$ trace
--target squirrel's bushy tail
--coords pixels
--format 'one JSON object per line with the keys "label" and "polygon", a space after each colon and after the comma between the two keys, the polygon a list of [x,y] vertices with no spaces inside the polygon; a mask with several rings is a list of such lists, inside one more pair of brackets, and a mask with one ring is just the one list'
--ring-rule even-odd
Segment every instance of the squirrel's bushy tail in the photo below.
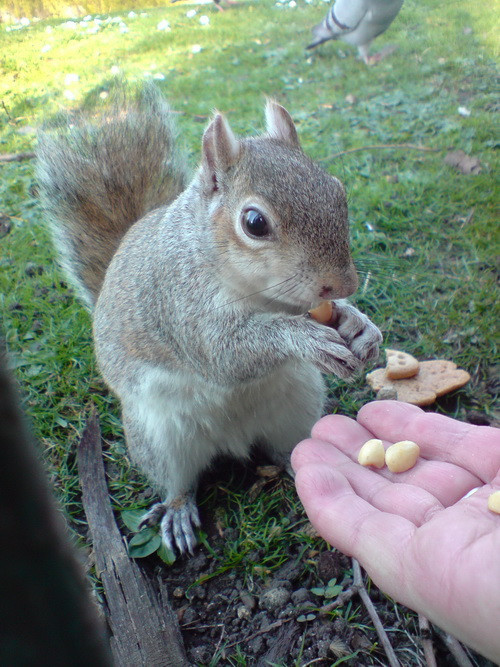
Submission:
{"label": "squirrel's bushy tail", "polygon": [[123,85],[117,85],[111,92],[104,109],[97,112],[80,112],[57,119],[40,132],[37,154],[37,176],[42,204],[64,267],[72,282],[90,307],[94,305],[100,290],[106,270],[123,236],[132,225],[150,211],[175,199],[186,186],[187,176],[184,157],[177,148],[172,114],[166,102],[154,86],[146,86],[134,94]]}

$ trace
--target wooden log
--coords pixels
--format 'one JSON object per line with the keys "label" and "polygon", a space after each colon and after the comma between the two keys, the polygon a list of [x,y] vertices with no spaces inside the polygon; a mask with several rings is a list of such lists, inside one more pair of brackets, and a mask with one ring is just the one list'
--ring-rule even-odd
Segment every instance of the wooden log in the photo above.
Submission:
{"label": "wooden log", "polygon": [[159,594],[155,591],[153,582],[144,575],[137,563],[129,558],[123,539],[116,524],[110,504],[102,457],[101,437],[98,419],[94,410],[89,419],[78,447],[78,465],[83,497],[83,503],[92,537],[97,569],[103,584],[106,598],[106,611],[111,632],[111,648],[116,664],[120,667],[183,667],[189,665],[184,648],[176,616],[169,604],[165,587],[158,582]]}

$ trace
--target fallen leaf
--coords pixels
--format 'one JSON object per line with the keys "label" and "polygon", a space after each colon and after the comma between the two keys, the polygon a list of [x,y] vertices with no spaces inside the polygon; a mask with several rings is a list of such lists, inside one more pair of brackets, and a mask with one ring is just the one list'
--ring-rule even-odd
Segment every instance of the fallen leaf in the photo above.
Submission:
{"label": "fallen leaf", "polygon": [[278,466],[274,465],[267,465],[263,466],[259,466],[255,469],[259,477],[264,478],[273,479],[278,478],[280,474],[282,469]]}
{"label": "fallen leaf", "polygon": [[479,159],[473,156],[469,156],[462,150],[448,152],[444,159],[445,164],[449,165],[464,174],[479,174],[481,171],[481,165]]}

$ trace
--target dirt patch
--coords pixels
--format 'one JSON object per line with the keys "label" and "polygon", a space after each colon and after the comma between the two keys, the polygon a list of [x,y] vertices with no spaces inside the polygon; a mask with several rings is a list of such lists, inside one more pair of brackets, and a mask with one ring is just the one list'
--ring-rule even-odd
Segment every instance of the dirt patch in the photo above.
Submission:
{"label": "dirt patch", "polygon": [[[266,573],[265,554],[260,550],[244,554],[244,563],[221,567],[227,557],[226,546],[234,537],[235,528],[228,527],[221,531],[220,522],[213,516],[203,516],[209,550],[203,545],[197,547],[194,556],[180,560],[168,568],[158,564],[158,560],[152,557],[142,561],[154,577],[160,575],[167,584],[171,603],[177,615],[189,660],[195,665],[204,666],[229,665],[265,667],[304,667],[311,664],[332,666],[342,663],[356,666],[389,664],[371,620],[359,597],[355,594],[341,606],[323,615],[320,610],[341,592],[349,591],[353,583],[351,560],[318,538],[312,548],[305,548],[303,543],[292,544],[283,555],[283,562],[278,568]],[[416,615],[406,608],[396,604],[366,580],[371,598],[401,665],[425,665]],[[436,630],[434,638],[434,648],[438,664],[451,667],[456,664]],[[304,514],[290,512],[285,502],[281,509],[292,522],[304,520]],[[492,662],[471,653],[473,664],[479,667],[491,667]],[[261,567],[262,576],[249,576],[249,562]],[[329,598],[324,595],[333,581],[334,595]],[[306,524],[304,530],[314,530]]]}
{"label": "dirt patch", "polygon": [[[318,612],[318,608],[325,600],[310,590],[324,587],[332,578],[339,578],[345,588],[352,584],[349,559],[335,551],[326,551],[301,554],[296,547],[287,555],[288,561],[267,579],[250,581],[240,577],[236,569],[219,574],[204,582],[192,586],[193,582],[214,574],[217,570],[217,560],[203,552],[174,566],[165,574],[171,591],[173,605],[177,612],[189,658],[196,664],[304,665],[313,660],[324,659],[325,665],[341,657],[373,651],[383,660],[384,655],[376,648],[377,636],[370,628],[352,627],[344,617],[345,609],[328,617],[322,617]],[[305,570],[301,561],[304,557],[314,561],[317,572],[316,576]],[[360,625],[370,625],[369,618],[363,614]],[[223,546],[212,541],[210,546],[216,551]],[[259,553],[247,555],[258,563]],[[359,600],[354,600],[350,605],[359,606]],[[246,662],[235,661],[244,657]]]}

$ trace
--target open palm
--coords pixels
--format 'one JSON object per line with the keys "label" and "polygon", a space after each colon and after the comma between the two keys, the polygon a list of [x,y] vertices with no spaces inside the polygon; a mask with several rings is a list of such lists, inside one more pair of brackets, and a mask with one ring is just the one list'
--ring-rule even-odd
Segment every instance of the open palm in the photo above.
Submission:
{"label": "open palm", "polygon": [[[500,488],[500,430],[489,427],[473,426],[399,402],[381,401],[364,406],[355,421],[340,415],[326,416],[314,426],[311,439],[299,443],[292,456],[292,464],[296,472],[297,490],[312,523],[327,541],[345,553],[357,558],[378,586],[398,601],[423,614],[441,627],[495,661],[500,661],[500,517],[487,509],[487,497]],[[410,439],[420,444],[421,456],[414,468],[404,473],[392,474],[385,468],[376,472],[357,464],[357,455],[363,443],[373,437],[382,438],[386,447],[396,441]],[[469,491],[477,488],[476,493],[464,498]]]}

